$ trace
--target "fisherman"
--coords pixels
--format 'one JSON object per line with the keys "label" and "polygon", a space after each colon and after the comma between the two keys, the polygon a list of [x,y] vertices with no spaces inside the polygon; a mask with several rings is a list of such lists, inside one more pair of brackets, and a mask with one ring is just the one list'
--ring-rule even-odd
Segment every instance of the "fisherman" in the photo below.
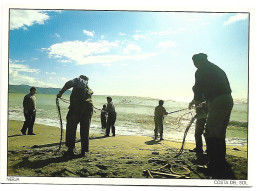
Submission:
{"label": "fisherman", "polygon": [[116,114],[117,116],[115,109],[115,107],[112,101],[112,99],[109,95],[107,98],[107,104],[106,108],[105,112],[106,111],[108,115],[106,127],[106,135],[104,136],[109,137],[111,127],[112,129],[112,136],[115,136],[115,128]]}
{"label": "fisherman", "polygon": [[85,152],[89,152],[89,132],[93,111],[93,107],[92,96],[93,92],[88,86],[88,77],[84,76],[85,75],[81,75],[77,78],[67,81],[64,86],[57,95],[57,98],[61,98],[62,94],[67,90],[73,87],[70,97],[70,104],[66,119],[67,119],[66,132],[66,145],[68,149],[65,155],[70,157],[74,156],[74,152],[76,135],[77,125],[80,123],[81,150],[80,156],[85,157]]}
{"label": "fisherman", "polygon": [[[206,105],[204,96],[202,97],[201,97],[197,103],[200,105],[195,105],[196,109],[196,115],[195,132],[194,134],[196,146],[194,149],[188,151],[192,152],[196,152],[196,154],[202,154],[203,152],[203,143],[202,136],[204,132],[205,128],[206,121],[207,119],[207,107]],[[189,105],[189,109],[193,108],[192,107],[192,105]]]}
{"label": "fisherman", "polygon": [[101,125],[102,129],[105,129],[106,128],[107,118],[106,109],[106,105],[104,104],[102,109],[101,110],[101,115],[100,113],[101,121]]}
{"label": "fisherman", "polygon": [[231,90],[229,82],[227,77],[224,71],[220,68],[214,64],[208,61],[207,55],[203,53],[193,55],[192,59],[194,64],[197,69],[195,76],[195,84],[193,88],[194,92],[194,97],[192,101],[189,105],[189,107],[193,105],[198,105],[200,100],[201,96],[205,96],[208,108],[208,113],[205,131],[205,139],[207,147],[207,153],[209,160],[208,164],[206,169],[212,172],[221,172],[229,166],[225,158],[226,152],[226,144],[225,140],[226,134],[226,129],[228,125],[230,117],[231,112],[233,107],[233,99],[231,95]]}
{"label": "fisherman", "polygon": [[154,114],[155,129],[154,130],[154,140],[156,140],[158,136],[158,133],[160,133],[160,140],[164,140],[163,137],[163,125],[164,115],[168,115],[168,111],[167,113],[166,110],[163,106],[164,102],[163,100],[159,100],[159,105],[155,107]]}
{"label": "fisherman", "polygon": [[28,128],[28,135],[36,135],[33,132],[33,128],[36,116],[36,99],[35,95],[36,93],[36,89],[35,87],[31,87],[30,89],[30,93],[26,95],[25,96],[23,100],[24,115],[25,119],[23,126],[21,130],[21,133],[24,135],[26,135],[26,132]]}

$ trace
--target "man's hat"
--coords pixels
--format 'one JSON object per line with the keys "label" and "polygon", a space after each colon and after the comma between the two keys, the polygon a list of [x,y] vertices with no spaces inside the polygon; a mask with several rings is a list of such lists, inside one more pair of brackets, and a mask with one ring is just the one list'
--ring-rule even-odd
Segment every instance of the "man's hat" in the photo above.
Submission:
{"label": "man's hat", "polygon": [[207,55],[203,53],[201,53],[193,55],[192,60],[195,61],[207,61],[207,57],[209,57]]}
{"label": "man's hat", "polygon": [[78,77],[84,80],[88,81],[90,79],[88,77],[84,75],[81,75]]}

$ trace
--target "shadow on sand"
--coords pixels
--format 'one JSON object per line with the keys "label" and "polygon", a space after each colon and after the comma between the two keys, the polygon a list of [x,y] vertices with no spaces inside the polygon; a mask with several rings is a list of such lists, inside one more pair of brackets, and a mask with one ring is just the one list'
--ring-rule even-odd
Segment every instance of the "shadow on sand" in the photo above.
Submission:
{"label": "shadow on sand", "polygon": [[145,144],[148,145],[154,145],[159,143],[161,141],[153,140],[149,140],[151,141],[146,141]]}
{"label": "shadow on sand", "polygon": [[14,134],[16,135],[12,135],[8,136],[8,138],[20,136],[24,136],[26,135],[18,134]]}
{"label": "shadow on sand", "polygon": [[68,162],[70,160],[76,159],[82,157],[79,155],[76,155],[72,156],[63,156],[53,157],[41,160],[30,161],[29,158],[30,157],[24,157],[21,162],[20,162],[15,165],[14,164],[14,168],[25,168],[36,169],[43,168],[43,167],[48,165],[54,163]]}

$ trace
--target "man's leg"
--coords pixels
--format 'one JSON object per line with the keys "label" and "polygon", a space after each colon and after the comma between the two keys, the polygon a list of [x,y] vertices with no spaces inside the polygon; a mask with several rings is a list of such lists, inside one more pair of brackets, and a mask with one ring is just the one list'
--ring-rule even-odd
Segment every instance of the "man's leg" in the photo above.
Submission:
{"label": "man's leg", "polygon": [[112,120],[111,116],[108,116],[106,127],[106,135],[104,136],[109,136],[110,132],[111,124],[112,124]]}
{"label": "man's leg", "polygon": [[106,117],[105,116],[101,116],[101,123],[102,129],[105,129],[106,127]]}
{"label": "man's leg", "polygon": [[158,136],[158,134],[159,124],[157,119],[154,119],[155,124],[154,135],[154,139],[156,140]]}
{"label": "man's leg", "polygon": [[84,114],[81,118],[80,125],[80,129],[81,145],[81,155],[84,156],[85,156],[85,152],[89,152],[89,132],[91,121],[91,112],[87,112],[85,116]]}
{"label": "man's leg", "polygon": [[195,151],[198,152],[203,152],[203,144],[202,137],[204,129],[205,123],[206,123],[206,119],[204,118],[200,119],[197,119],[195,126],[195,138],[196,146]]}
{"label": "man's leg", "polygon": [[22,128],[21,131],[23,135],[26,135],[26,132],[28,127],[30,123],[31,118],[30,115],[29,115],[25,113],[24,114],[25,120]]}
{"label": "man's leg", "polygon": [[209,113],[206,126],[205,138],[208,140],[213,140],[208,144],[209,141],[207,141],[207,147],[209,159],[210,163],[211,161],[211,166],[216,167],[215,170],[222,170],[225,168],[223,164],[225,160],[226,148],[225,141],[226,129],[228,124],[231,111],[233,106],[233,102],[232,97],[227,95],[222,95],[224,96],[220,96],[214,100],[213,101],[209,106]]}
{"label": "man's leg", "polygon": [[113,118],[111,125],[112,127],[112,133],[114,137],[115,135],[115,126],[116,118],[116,114]]}
{"label": "man's leg", "polygon": [[73,151],[75,147],[75,145],[76,131],[78,122],[77,118],[78,118],[74,112],[70,110],[69,111],[67,115],[67,119],[66,132],[66,145],[68,148],[68,155],[73,155]]}
{"label": "man's leg", "polygon": [[34,121],[35,123],[36,114],[34,114],[36,113],[32,114],[31,119],[28,126],[28,135],[34,135],[33,131]]}
{"label": "man's leg", "polygon": [[163,140],[163,120],[161,119],[159,127],[160,135],[160,140]]}

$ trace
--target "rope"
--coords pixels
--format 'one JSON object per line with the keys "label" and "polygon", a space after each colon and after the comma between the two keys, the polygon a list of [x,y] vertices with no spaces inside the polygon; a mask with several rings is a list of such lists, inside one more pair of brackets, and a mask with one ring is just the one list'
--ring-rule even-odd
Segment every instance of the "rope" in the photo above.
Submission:
{"label": "rope", "polygon": [[178,110],[171,112],[167,113],[170,114],[182,111],[187,110],[190,108],[185,108],[183,109]]}
{"label": "rope", "polygon": [[[189,130],[193,123],[197,117],[197,115],[194,115],[194,117],[192,112],[187,112],[189,113],[186,113],[182,115],[181,116],[179,119],[178,124],[179,128],[180,126],[180,122],[183,118],[183,116],[188,115],[186,114],[191,114],[192,117],[190,121],[185,130],[183,138],[182,145],[179,151],[173,158],[175,158],[179,157],[182,153],[184,149],[185,140]],[[189,108],[185,108],[183,109],[178,110],[168,113],[169,114],[174,113],[186,110]],[[203,102],[198,105],[199,106],[194,107],[194,109],[201,107],[203,107],[203,105],[207,102]]]}
{"label": "rope", "polygon": [[66,103],[70,104],[70,101],[67,99],[60,97],[61,100]]}
{"label": "rope", "polygon": [[60,151],[62,143],[63,133],[63,126],[61,114],[59,102],[59,98],[56,98],[56,104],[58,112],[58,116],[60,121],[60,127],[61,131],[60,140],[59,147],[57,152]]}
{"label": "rope", "polygon": [[[195,120],[197,116],[195,116],[197,115],[193,116],[191,120],[187,126],[184,133],[182,144],[181,148],[178,153],[173,157],[176,158],[182,154],[184,147],[186,137],[191,126]],[[191,115],[192,115],[192,114],[190,111]]]}

